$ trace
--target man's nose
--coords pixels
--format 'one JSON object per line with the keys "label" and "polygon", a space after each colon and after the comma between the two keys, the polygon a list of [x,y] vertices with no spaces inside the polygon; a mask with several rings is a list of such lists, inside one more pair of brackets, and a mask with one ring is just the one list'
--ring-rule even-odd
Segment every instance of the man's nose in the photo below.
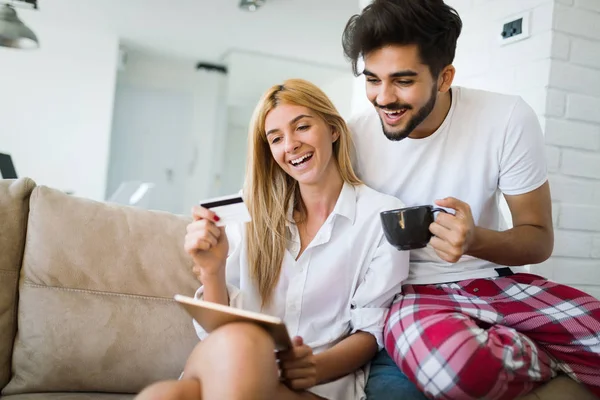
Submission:
{"label": "man's nose", "polygon": [[390,104],[397,103],[397,98],[391,85],[381,84],[380,91],[376,97],[376,101],[378,105],[384,107]]}

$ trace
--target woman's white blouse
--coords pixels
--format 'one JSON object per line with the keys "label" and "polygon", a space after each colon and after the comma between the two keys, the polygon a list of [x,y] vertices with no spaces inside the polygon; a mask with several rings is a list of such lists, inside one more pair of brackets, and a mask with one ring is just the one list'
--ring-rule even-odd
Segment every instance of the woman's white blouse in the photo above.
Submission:
{"label": "woman's white blouse", "polygon": [[[288,241],[279,281],[269,306],[261,309],[261,297],[248,271],[246,234],[243,224],[226,226],[230,249],[226,269],[230,306],[264,313],[281,318],[285,323],[291,337],[300,336],[315,354],[327,350],[355,331],[368,332],[376,338],[379,349],[383,347],[382,333],[389,306],[394,298],[401,290],[401,284],[408,277],[409,253],[397,250],[388,244],[383,234],[379,215],[381,211],[404,207],[397,198],[379,193],[363,185],[355,186],[345,183],[334,209],[309,245],[299,257],[300,239],[296,224],[288,223]],[[338,380],[312,388],[311,392],[329,399],[363,399],[367,371],[360,370]],[[204,339],[208,334],[194,321],[195,328],[200,339]],[[196,298],[202,298],[204,289],[200,287],[196,293]]]}

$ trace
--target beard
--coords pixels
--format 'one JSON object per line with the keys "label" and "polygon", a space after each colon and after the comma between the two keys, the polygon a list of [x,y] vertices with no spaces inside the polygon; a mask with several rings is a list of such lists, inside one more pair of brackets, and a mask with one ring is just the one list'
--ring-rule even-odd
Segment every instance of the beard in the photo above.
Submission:
{"label": "beard", "polygon": [[[431,113],[436,105],[438,88],[436,84],[434,84],[429,99],[425,105],[419,109],[415,115],[407,122],[405,128],[398,130],[387,130],[383,118],[379,116],[384,134],[390,141],[400,141],[408,137]],[[414,108],[409,105],[402,105],[399,103],[393,103],[382,107],[375,102],[374,105],[380,109],[393,110],[399,110],[404,109],[411,110]]]}

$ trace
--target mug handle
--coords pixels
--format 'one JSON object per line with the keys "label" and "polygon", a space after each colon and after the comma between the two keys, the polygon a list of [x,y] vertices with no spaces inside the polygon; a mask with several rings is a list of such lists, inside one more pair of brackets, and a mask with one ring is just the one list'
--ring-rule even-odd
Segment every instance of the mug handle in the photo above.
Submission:
{"label": "mug handle", "polygon": [[450,214],[449,212],[442,208],[433,208],[432,211],[432,213],[440,212],[444,212],[445,213]]}

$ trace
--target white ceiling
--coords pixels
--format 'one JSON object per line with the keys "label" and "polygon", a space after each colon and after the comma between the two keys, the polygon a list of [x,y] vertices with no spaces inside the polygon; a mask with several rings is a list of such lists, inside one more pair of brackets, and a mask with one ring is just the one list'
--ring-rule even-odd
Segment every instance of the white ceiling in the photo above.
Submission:
{"label": "white ceiling", "polygon": [[61,19],[66,23],[97,27],[117,34],[125,46],[151,53],[192,60],[216,62],[222,61],[227,53],[236,49],[308,61],[314,63],[348,68],[341,49],[341,35],[348,18],[359,10],[359,0],[267,0],[266,4],[256,12],[249,12],[238,9],[239,0],[39,0],[39,12],[44,18]]}

